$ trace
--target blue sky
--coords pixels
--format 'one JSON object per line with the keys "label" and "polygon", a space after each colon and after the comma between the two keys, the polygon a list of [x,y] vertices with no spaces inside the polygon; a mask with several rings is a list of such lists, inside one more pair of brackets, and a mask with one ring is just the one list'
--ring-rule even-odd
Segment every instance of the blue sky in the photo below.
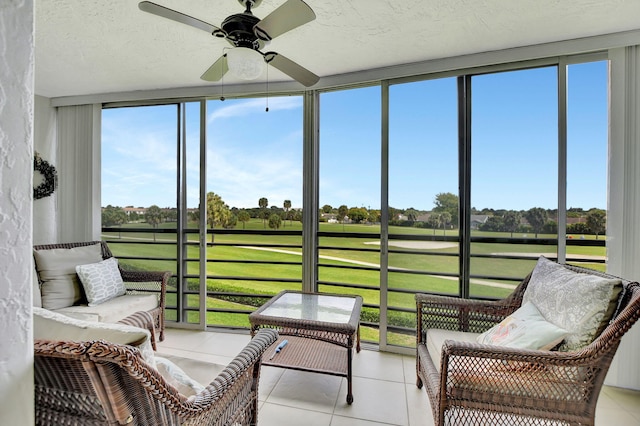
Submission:
{"label": "blue sky", "polygon": [[[557,208],[557,100],[555,67],[475,76],[472,81],[472,205],[477,208],[512,209],[526,210],[533,207]],[[230,207],[257,207],[259,198],[267,197],[270,205],[282,206],[288,198],[294,207],[302,207],[302,98],[297,96],[215,101],[208,101],[207,190],[218,193]],[[457,91],[455,77],[390,86],[389,202],[392,207],[431,210],[436,193],[457,191]],[[170,105],[113,109],[103,111],[102,188],[102,205],[171,207],[176,205],[176,107]],[[380,208],[380,88],[369,87],[321,94],[320,100],[320,205]],[[606,208],[607,116],[607,67],[605,62],[569,66],[567,207]],[[189,207],[197,207],[199,166],[199,104],[193,103],[187,106],[187,191]]]}

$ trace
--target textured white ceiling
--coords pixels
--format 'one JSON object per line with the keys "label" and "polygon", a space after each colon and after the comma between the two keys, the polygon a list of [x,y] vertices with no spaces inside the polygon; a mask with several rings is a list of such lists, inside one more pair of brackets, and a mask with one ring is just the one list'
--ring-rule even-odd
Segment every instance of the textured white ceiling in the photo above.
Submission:
{"label": "textured white ceiling", "polygon": [[[395,65],[617,32],[640,29],[640,0],[306,0],[317,16],[314,21],[284,34],[272,41],[268,49],[281,53],[322,77]],[[139,11],[137,0],[36,0],[35,88],[37,94],[50,97],[213,85],[198,78],[221,54],[228,43],[197,29]],[[157,3],[219,26],[225,17],[243,10],[237,0],[153,0]],[[263,0],[262,4],[252,11],[261,19],[286,0]],[[270,67],[268,81],[291,81],[286,75]],[[234,84],[233,78],[227,73],[224,84]]]}

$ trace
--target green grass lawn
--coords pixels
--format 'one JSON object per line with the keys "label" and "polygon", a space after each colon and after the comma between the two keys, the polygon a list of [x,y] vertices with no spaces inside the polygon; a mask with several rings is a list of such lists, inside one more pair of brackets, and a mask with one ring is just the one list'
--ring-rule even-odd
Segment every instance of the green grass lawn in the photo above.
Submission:
{"label": "green grass lawn", "polygon": [[[215,234],[214,243],[232,245],[215,245],[207,246],[207,288],[211,291],[235,293],[271,295],[285,289],[300,290],[302,281],[301,235]],[[390,307],[413,309],[415,305],[413,293],[423,291],[458,295],[458,278],[445,276],[458,274],[458,248],[455,242],[452,247],[436,248],[426,246],[416,248],[396,247],[393,243],[402,240],[402,235],[416,235],[433,236],[433,230],[390,226],[391,241],[388,262],[393,271],[388,274],[388,302]],[[319,231],[336,233],[331,237],[320,237],[319,244],[321,248],[318,274],[320,282],[379,287],[380,274],[376,267],[380,263],[379,244],[379,226],[372,225],[336,224],[320,223]],[[491,280],[498,285],[487,285],[487,280],[472,279],[470,287],[472,296],[501,298],[510,293],[509,285],[514,286],[534,268],[537,254],[542,253],[552,256],[557,247],[526,244],[471,243],[472,254],[484,255],[511,253],[530,254],[532,259],[471,258],[471,277],[500,276],[503,280]],[[105,239],[111,240],[109,246],[124,267],[145,270],[167,270],[177,274],[177,250],[175,233],[115,232],[104,235]],[[247,312],[254,310],[255,306],[221,298],[207,297],[207,324],[237,327],[249,327]],[[319,289],[324,292],[362,295],[365,305],[378,306],[380,299],[379,289],[362,289],[322,284]],[[199,273],[199,246],[188,246],[187,260],[184,264],[187,273],[196,277]],[[605,247],[567,246],[568,255],[591,256],[605,256]],[[415,319],[412,314],[390,313],[390,322],[397,321],[399,325],[411,324]],[[389,343],[412,345],[413,339],[401,334],[389,333]],[[378,341],[378,329],[363,327],[362,336],[364,340]],[[248,230],[265,230],[261,220],[253,219],[244,226]],[[301,223],[288,221],[283,229],[301,232]],[[298,247],[254,249],[259,244],[293,245]],[[199,296],[187,295],[186,306],[197,308]],[[188,322],[199,322],[199,312],[187,312]],[[172,292],[167,299],[167,306],[176,306],[176,295]],[[122,225],[123,230],[141,228],[147,224]],[[474,233],[473,235],[492,237],[509,235],[494,233]],[[342,237],[343,232],[362,234],[364,238]],[[365,308],[368,316],[377,317],[377,308]],[[188,240],[197,244],[198,234],[188,234]],[[604,270],[604,264],[593,263],[586,266]],[[158,229],[172,229],[176,225],[164,223]],[[175,320],[175,310],[167,312],[167,319]],[[153,260],[132,260],[125,257],[145,257]],[[446,231],[447,236],[456,236],[456,231]],[[275,264],[271,262],[290,262],[294,264]],[[444,231],[440,230],[434,233],[441,237]],[[554,238],[549,235],[540,235],[539,238]],[[242,313],[217,312],[235,310]],[[154,240],[157,244],[142,244]],[[117,244],[118,239],[129,244]],[[408,290],[408,294],[393,290]],[[255,262],[250,264],[229,261]],[[194,281],[197,291],[197,279],[189,279]],[[525,235],[513,235],[519,239]],[[243,229],[240,223],[236,229]],[[262,281],[265,277],[273,280]]]}

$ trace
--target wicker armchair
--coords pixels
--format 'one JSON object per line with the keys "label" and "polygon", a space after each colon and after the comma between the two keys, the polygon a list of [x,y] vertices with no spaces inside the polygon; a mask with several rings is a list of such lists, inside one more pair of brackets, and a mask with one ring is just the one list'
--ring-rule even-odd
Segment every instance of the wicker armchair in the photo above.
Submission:
{"label": "wicker armchair", "polygon": [[277,331],[265,329],[260,331],[223,371],[201,392],[188,398],[183,395],[142,359],[140,351],[132,346],[110,343],[102,340],[85,342],[35,340],[35,391],[36,425],[80,424],[85,425],[227,425],[257,425],[258,385],[262,354],[277,338]]}
{"label": "wicker armchair", "polygon": [[[520,349],[450,340],[444,340],[439,367],[432,361],[426,341],[426,330],[435,329],[482,333],[498,323],[519,308],[531,274],[523,280],[509,297],[499,301],[468,300],[451,297],[417,294],[417,387],[425,385],[436,425],[484,424],[499,425],[525,424],[530,425],[593,425],[597,400],[608,369],[622,337],[640,317],[640,284],[623,280],[623,290],[618,299],[618,306],[610,323],[592,343],[580,350],[566,352]],[[612,276],[592,270],[564,265],[573,271],[599,275],[608,278]]]}
{"label": "wicker armchair", "polygon": [[[153,292],[157,294],[158,298],[158,307],[148,312],[153,316],[159,342],[164,340],[165,317],[164,319],[166,289],[167,283],[171,275],[170,272],[142,271],[128,271],[120,268],[120,272],[127,290],[127,294],[135,294]],[[35,245],[33,250],[47,250],[64,248],[69,249],[76,247],[88,246],[97,244],[101,244],[103,261],[113,256],[106,242],[102,241],[89,241],[87,242],[64,243],[45,245]]]}

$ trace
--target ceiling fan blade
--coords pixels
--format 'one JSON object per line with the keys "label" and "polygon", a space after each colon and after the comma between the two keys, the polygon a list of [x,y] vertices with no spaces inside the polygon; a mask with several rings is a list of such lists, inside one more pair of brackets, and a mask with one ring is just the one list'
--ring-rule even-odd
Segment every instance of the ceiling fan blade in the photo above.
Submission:
{"label": "ceiling fan blade", "polygon": [[217,31],[221,31],[218,27],[187,15],[149,1],[143,1],[138,4],[140,10],[165,18],[173,20],[205,31],[211,34]]}
{"label": "ceiling fan blade", "polygon": [[300,26],[314,20],[316,16],[312,9],[302,0],[288,0],[255,25],[254,30],[255,34],[261,39],[266,40],[270,40],[284,33]]}
{"label": "ceiling fan blade", "polygon": [[275,52],[268,52],[264,54],[264,56],[266,62],[294,79],[307,87],[314,85],[319,81],[319,77],[313,73],[282,55]]}
{"label": "ceiling fan blade", "polygon": [[228,70],[227,60],[226,59],[226,55],[223,55],[206,70],[201,77],[202,80],[209,81],[219,81]]}

